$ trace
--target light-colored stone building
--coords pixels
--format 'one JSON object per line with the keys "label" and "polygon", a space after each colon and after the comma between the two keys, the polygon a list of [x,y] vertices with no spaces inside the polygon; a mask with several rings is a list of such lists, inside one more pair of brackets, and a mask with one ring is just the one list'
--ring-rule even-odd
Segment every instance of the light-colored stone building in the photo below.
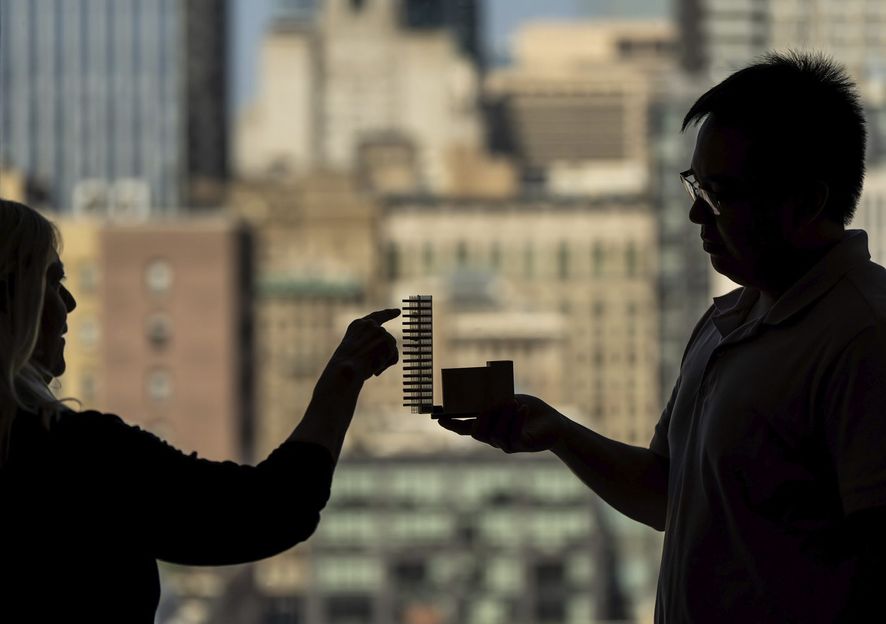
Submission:
{"label": "light-colored stone building", "polygon": [[77,301],[77,306],[68,319],[68,338],[65,350],[66,371],[56,382],[54,393],[60,397],[72,396],[80,400],[85,409],[102,409],[105,365],[102,346],[102,316],[103,304],[99,287],[101,280],[100,272],[101,258],[100,233],[103,223],[92,219],[57,218],[47,215],[59,228],[62,238],[61,258],[67,275],[66,285]]}
{"label": "light-colored stone building", "polygon": [[233,210],[250,224],[255,240],[255,298],[253,304],[255,320],[256,429],[256,456],[263,456],[285,439],[304,414],[316,382],[351,320],[369,312],[370,301],[380,301],[376,284],[378,272],[378,210],[373,200],[358,189],[353,177],[330,173],[318,173],[298,181],[244,182],[231,187],[230,202]]}
{"label": "light-colored stone building", "polygon": [[648,187],[649,147],[649,110],[652,99],[663,87],[659,82],[674,61],[674,31],[665,22],[588,22],[584,23],[541,23],[528,25],[517,33],[514,64],[491,72],[484,84],[484,96],[490,104],[492,123],[498,134],[492,134],[500,149],[511,153],[519,163],[527,180],[534,180],[550,193],[565,195],[587,195],[638,194]]}
{"label": "light-colored stone building", "polygon": [[[253,178],[270,174],[303,175],[317,169],[364,172],[368,181],[377,183],[381,192],[431,191],[437,193],[500,194],[512,193],[513,175],[507,164],[483,154],[478,98],[478,70],[472,58],[465,54],[452,30],[440,24],[434,27],[412,27],[404,23],[405,0],[372,0],[356,3],[345,0],[329,0],[323,3],[315,16],[281,17],[274,22],[263,43],[258,96],[238,119],[235,162],[239,176]],[[488,184],[460,166],[466,159],[483,168],[493,179]]]}
{"label": "light-colored stone building", "polygon": [[575,412],[570,415],[605,435],[632,443],[647,444],[660,411],[658,396],[658,328],[656,297],[657,232],[654,216],[643,201],[624,199],[602,200],[561,200],[470,202],[440,200],[389,202],[382,225],[386,276],[396,294],[437,294],[441,301],[435,319],[435,368],[483,364],[486,359],[514,359],[518,389]]}
{"label": "light-colored stone building", "polygon": [[768,50],[814,50],[831,54],[848,69],[854,79],[861,82],[884,79],[886,52],[886,5],[880,0],[743,0],[729,3],[718,0],[680,0],[677,5],[683,66],[692,71],[708,72],[715,81],[751,62],[754,57]]}

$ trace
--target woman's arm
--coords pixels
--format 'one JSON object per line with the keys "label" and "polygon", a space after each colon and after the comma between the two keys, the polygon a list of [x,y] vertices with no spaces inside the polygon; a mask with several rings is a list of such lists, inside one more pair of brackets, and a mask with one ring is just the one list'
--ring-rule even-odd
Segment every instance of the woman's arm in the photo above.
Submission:
{"label": "woman's arm", "polygon": [[220,565],[246,562],[274,555],[311,536],[319,521],[319,514],[329,498],[332,474],[363,383],[373,375],[377,375],[399,360],[395,340],[380,325],[400,314],[398,309],[376,312],[353,322],[320,378],[303,419],[287,440],[257,466],[240,465],[231,461],[216,462],[183,453],[162,440],[109,414],[94,422],[103,426],[103,470],[124,508],[125,515],[144,536],[145,547],[154,557],[176,563],[192,565]]}

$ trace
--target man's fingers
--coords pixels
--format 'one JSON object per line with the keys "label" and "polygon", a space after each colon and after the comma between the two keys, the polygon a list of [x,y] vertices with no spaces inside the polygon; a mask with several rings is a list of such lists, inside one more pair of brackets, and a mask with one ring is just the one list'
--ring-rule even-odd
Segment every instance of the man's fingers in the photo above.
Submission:
{"label": "man's fingers", "polygon": [[365,316],[364,319],[373,321],[380,325],[401,315],[401,310],[398,308],[393,308],[391,309],[387,309],[375,311]]}
{"label": "man's fingers", "polygon": [[471,435],[473,430],[473,420],[461,420],[453,418],[443,417],[436,421],[444,428],[462,435]]}

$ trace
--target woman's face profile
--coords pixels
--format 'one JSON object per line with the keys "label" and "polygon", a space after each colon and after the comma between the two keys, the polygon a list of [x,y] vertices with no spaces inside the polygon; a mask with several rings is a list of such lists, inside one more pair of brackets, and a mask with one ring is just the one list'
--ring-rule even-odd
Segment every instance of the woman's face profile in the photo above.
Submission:
{"label": "woman's face profile", "polygon": [[67,315],[77,306],[74,298],[62,282],[64,275],[64,267],[57,254],[53,251],[53,256],[47,268],[44,302],[37,341],[32,359],[43,366],[55,377],[61,376],[65,370],[64,350],[65,342],[63,335],[67,330]]}

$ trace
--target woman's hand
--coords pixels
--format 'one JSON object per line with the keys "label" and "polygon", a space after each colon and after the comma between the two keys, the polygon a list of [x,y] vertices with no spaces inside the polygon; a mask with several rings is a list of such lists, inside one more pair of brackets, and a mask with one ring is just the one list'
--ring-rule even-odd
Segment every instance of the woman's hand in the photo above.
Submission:
{"label": "woman's hand", "polygon": [[568,421],[563,415],[540,399],[529,395],[517,394],[513,401],[478,415],[475,419],[465,420],[443,417],[438,420],[440,426],[463,435],[469,435],[478,440],[509,453],[522,452],[535,452],[552,449],[560,437],[563,424]]}
{"label": "woman's hand", "polygon": [[372,376],[381,374],[385,369],[398,362],[399,354],[395,338],[383,328],[382,324],[399,316],[401,310],[394,308],[373,312],[362,318],[353,321],[348,327],[345,335],[330,360],[324,375],[340,376],[346,380],[363,382]]}

